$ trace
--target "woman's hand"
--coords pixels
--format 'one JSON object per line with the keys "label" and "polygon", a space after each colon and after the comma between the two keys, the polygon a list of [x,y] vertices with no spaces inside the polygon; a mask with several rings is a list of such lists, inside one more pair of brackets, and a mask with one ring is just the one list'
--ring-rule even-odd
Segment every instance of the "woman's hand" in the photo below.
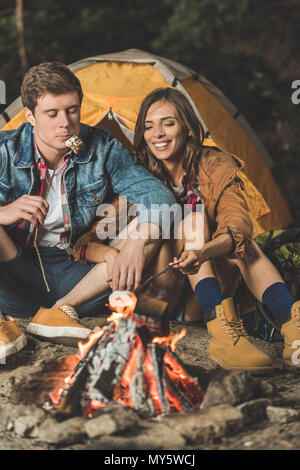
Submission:
{"label": "woman's hand", "polygon": [[215,239],[211,240],[204,244],[200,250],[184,250],[179,258],[174,258],[174,262],[179,263],[173,268],[180,270],[184,274],[191,275],[197,273],[204,262],[218,257],[225,256],[230,253],[233,247],[233,240],[230,234],[226,233],[218,235]]}
{"label": "woman's hand", "polygon": [[205,260],[202,254],[201,250],[184,250],[179,258],[174,257],[173,262],[168,264],[178,263],[172,268],[179,270],[182,274],[187,275],[191,275],[196,274],[199,270],[202,264]]}

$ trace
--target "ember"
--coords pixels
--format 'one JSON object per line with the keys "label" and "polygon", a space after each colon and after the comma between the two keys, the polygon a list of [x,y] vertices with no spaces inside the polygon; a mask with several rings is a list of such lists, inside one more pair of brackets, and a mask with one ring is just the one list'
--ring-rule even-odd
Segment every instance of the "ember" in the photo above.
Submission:
{"label": "ember", "polygon": [[105,406],[113,400],[117,400],[123,404],[131,407],[145,418],[167,413],[187,411],[199,407],[203,399],[203,393],[196,378],[191,377],[175,354],[176,343],[185,335],[185,330],[178,334],[171,333],[168,337],[158,336],[161,329],[161,319],[137,314],[134,310],[136,305],[136,298],[133,293],[115,293],[110,296],[110,303],[109,308],[114,311],[108,319],[108,324],[102,328],[95,329],[90,335],[86,343],[79,343],[79,352],[73,356],[74,368],[66,378],[64,386],[49,393],[49,399],[43,407],[54,411],[57,417],[67,417],[80,414],[86,417],[93,417],[98,409]]}

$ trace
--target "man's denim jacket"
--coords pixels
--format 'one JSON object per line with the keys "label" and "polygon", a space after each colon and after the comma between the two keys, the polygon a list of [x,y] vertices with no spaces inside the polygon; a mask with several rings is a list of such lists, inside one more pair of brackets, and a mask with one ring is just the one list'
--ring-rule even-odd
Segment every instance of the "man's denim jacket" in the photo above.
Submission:
{"label": "man's denim jacket", "polygon": [[[114,138],[105,130],[81,124],[79,136],[84,143],[84,149],[79,156],[72,153],[63,177],[66,191],[71,223],[71,230],[69,242],[73,244],[80,234],[88,228],[95,217],[97,208],[105,199],[109,191],[127,197],[128,201],[136,205],[142,204],[146,207],[139,215],[139,222],[150,220],[149,213],[151,206],[165,204],[171,207],[175,202],[175,198],[162,182],[150,174],[143,166],[138,163],[137,159],[126,150],[118,140]],[[25,194],[35,195],[38,175],[33,152],[33,141],[34,137],[33,128],[30,123],[25,123],[15,130],[0,132],[0,206],[8,204]],[[152,209],[151,220],[161,225],[163,216],[161,212],[153,218],[154,213]]]}

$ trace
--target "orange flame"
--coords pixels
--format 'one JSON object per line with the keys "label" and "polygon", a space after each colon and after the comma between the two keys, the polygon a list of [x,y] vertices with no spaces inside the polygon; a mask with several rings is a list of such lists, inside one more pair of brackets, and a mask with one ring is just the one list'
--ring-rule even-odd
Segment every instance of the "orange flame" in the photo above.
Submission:
{"label": "orange flame", "polygon": [[157,337],[153,338],[152,342],[155,343],[159,344],[163,346],[168,347],[170,348],[172,352],[175,352],[176,346],[179,341],[186,335],[186,330],[187,329],[183,328],[180,333],[177,333],[171,332],[169,336],[167,337]]}
{"label": "orange flame", "polygon": [[93,417],[95,413],[95,410],[102,408],[107,406],[107,404],[103,402],[101,402],[95,399],[91,399],[86,409],[84,410],[83,417]]}
{"label": "orange flame", "polygon": [[[113,312],[107,319],[107,323],[102,327],[95,327],[85,342],[78,342],[78,352],[73,356],[76,360],[73,369],[64,379],[65,386],[69,386],[72,380],[76,365],[83,359],[92,347],[101,337],[104,333],[107,325],[110,322],[118,323],[121,318],[127,318],[134,314],[137,301],[134,292],[117,292],[110,295],[108,308]],[[127,406],[132,406],[131,399],[130,385],[135,371],[139,352],[145,349],[141,340],[137,336],[137,343],[132,350],[124,371],[119,385],[115,386],[113,399],[122,403]],[[157,384],[153,379],[153,366],[149,352],[147,350],[144,358],[145,376],[145,387],[152,398],[156,414],[161,414],[163,410],[160,402]],[[177,344],[186,334],[186,330],[184,327],[179,334],[172,332],[167,336],[161,337],[157,336],[152,339],[152,342],[168,348],[174,353],[177,345]],[[172,365],[171,369],[168,373],[171,379],[175,381],[182,380],[189,382],[188,378],[182,368],[175,364],[171,357],[166,356],[165,362],[171,361]],[[106,403],[97,400],[91,399],[84,412],[84,416],[92,417],[96,409],[106,406]],[[182,411],[180,401],[177,396],[172,390],[168,388],[166,394],[174,409]],[[53,404],[58,407],[63,390],[61,383],[58,389],[53,391],[49,395]]]}
{"label": "orange flame", "polygon": [[49,393],[49,396],[52,402],[55,406],[58,406],[60,401],[61,396],[64,390],[62,387],[61,389]]}
{"label": "orange flame", "polygon": [[102,335],[104,331],[104,326],[103,328],[97,327],[95,327],[93,331],[89,334],[87,341],[85,343],[81,342],[78,342],[78,355],[80,360],[83,359],[89,350],[97,341]]}

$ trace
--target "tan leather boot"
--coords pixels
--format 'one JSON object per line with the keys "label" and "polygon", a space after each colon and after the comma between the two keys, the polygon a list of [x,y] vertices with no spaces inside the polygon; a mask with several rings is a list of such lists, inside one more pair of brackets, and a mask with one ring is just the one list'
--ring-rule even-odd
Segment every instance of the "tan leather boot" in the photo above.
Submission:
{"label": "tan leather boot", "polygon": [[15,320],[13,317],[6,315],[3,320],[0,320],[0,365],[5,361],[5,358],[20,351],[27,343],[27,340],[25,335],[20,329],[17,325]]}
{"label": "tan leather boot", "polygon": [[284,349],[282,355],[284,362],[295,367],[300,367],[300,301],[296,301],[293,305],[291,309],[291,319],[282,325],[281,330],[281,334],[284,339]]}
{"label": "tan leather boot", "polygon": [[247,337],[247,333],[245,329],[242,321],[236,312],[232,298],[224,299],[222,303],[216,307],[216,318],[207,323],[208,330],[212,337],[209,347],[209,355],[213,363],[225,369],[245,369],[251,371],[265,372],[272,370],[272,362],[270,357],[265,354],[252,344]]}

